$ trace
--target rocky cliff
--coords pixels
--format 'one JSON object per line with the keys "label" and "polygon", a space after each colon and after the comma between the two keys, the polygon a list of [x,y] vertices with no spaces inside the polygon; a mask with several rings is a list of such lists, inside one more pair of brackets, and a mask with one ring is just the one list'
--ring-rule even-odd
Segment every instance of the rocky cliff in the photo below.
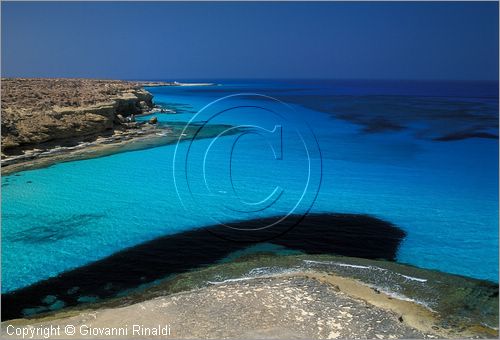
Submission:
{"label": "rocky cliff", "polygon": [[77,142],[86,138],[106,133],[113,133],[114,129],[124,129],[120,121],[127,116],[144,112],[152,108],[152,95],[143,89],[139,83],[122,81],[82,79],[17,79],[2,79],[1,86],[2,107],[1,124],[1,144],[2,155],[20,154],[25,150],[43,147],[49,143],[62,145],[69,142]]}

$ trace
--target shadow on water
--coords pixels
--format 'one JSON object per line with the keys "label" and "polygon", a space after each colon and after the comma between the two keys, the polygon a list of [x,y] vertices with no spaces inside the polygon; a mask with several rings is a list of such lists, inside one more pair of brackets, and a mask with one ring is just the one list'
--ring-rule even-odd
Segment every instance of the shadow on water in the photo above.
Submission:
{"label": "shadow on water", "polygon": [[180,273],[211,264],[225,258],[232,253],[264,240],[280,246],[310,254],[333,254],[374,259],[394,260],[400,243],[406,235],[404,231],[388,222],[364,215],[346,214],[311,214],[305,217],[293,215],[278,224],[268,228],[260,229],[280,219],[276,217],[231,223],[226,226],[216,225],[163,237],[123,250],[96,262],[63,273],[56,277],[41,281],[30,286],[2,295],[2,321],[56,309],[66,306],[74,306],[92,299],[100,299],[114,297],[119,293],[165,277],[171,274]]}

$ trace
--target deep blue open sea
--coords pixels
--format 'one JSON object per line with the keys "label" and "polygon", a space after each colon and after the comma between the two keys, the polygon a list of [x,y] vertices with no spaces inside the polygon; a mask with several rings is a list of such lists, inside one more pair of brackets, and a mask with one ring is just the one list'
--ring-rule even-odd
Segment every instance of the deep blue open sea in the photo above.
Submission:
{"label": "deep blue open sea", "polygon": [[[220,86],[166,87],[148,88],[157,104],[178,110],[178,114],[155,114],[163,125],[173,121],[198,123],[204,129],[215,123],[236,126],[247,133],[236,133],[233,129],[217,138],[197,138],[193,141],[116,154],[99,158],[64,163],[2,177],[2,292],[12,291],[96,261],[124,249],[156,238],[221,222],[305,212],[327,212],[367,214],[392,223],[408,233],[397,253],[397,262],[498,282],[498,83],[476,82],[360,81],[295,80],[279,81],[219,81]],[[229,96],[210,105],[212,101]]]}

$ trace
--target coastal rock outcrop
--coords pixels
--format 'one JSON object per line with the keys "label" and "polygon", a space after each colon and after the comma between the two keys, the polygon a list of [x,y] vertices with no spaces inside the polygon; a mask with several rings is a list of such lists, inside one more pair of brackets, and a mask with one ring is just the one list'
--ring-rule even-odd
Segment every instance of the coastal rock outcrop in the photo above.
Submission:
{"label": "coastal rock outcrop", "polygon": [[2,115],[1,122],[2,130],[1,145],[2,155],[15,154],[42,146],[46,143],[57,143],[61,144],[78,142],[89,136],[94,136],[104,133],[112,133],[116,127],[125,128],[121,126],[122,120],[133,114],[140,114],[153,108],[152,95],[141,87],[141,83],[111,80],[75,79],[17,79],[2,79]]}

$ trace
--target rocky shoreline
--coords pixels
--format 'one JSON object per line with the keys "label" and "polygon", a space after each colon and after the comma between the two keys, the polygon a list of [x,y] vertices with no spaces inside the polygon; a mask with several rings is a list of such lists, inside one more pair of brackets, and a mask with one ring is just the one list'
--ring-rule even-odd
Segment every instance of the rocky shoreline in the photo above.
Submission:
{"label": "rocky shoreline", "polygon": [[[21,155],[6,157],[2,159],[2,175],[7,175],[21,171],[43,168],[59,163],[107,156],[121,152],[140,150],[153,147],[177,143],[177,142],[190,139],[198,130],[197,126],[191,126],[185,127],[184,123],[170,123],[165,126],[160,126],[155,123],[144,123],[137,128],[131,129],[114,131],[106,135],[101,135],[93,137],[92,141],[76,142],[74,146],[62,146],[58,145],[44,149],[28,150]],[[206,138],[215,137],[230,127],[226,125],[212,125],[204,129],[204,133],[198,134],[198,138]]]}
{"label": "rocky shoreline", "polygon": [[37,79],[21,78],[9,79],[2,79],[2,128],[1,165],[3,175],[18,171],[43,167],[59,162],[89,158],[138,147],[146,144],[171,143],[181,137],[182,129],[160,126],[154,116],[149,122],[136,122],[134,116],[155,113],[176,113],[171,110],[158,108],[153,102],[153,96],[142,87],[149,86],[177,86],[192,85],[197,86],[213,84],[183,84],[175,82],[125,81],[109,80],[77,79]]}
{"label": "rocky shoreline", "polygon": [[[61,326],[71,325],[98,328],[121,328],[137,323],[152,329],[158,325],[169,325],[173,338],[481,338],[498,338],[498,284],[403,265],[386,261],[327,255],[316,255],[309,249],[295,249],[311,255],[245,254],[246,249],[235,248],[214,260],[217,264],[208,266],[195,258],[195,249],[205,261],[209,251],[199,251],[206,245],[224,250],[217,242],[193,237],[195,230],[185,234],[149,242],[145,247],[177,252],[184,259],[178,260],[167,252],[163,259],[185,264],[187,258],[177,247],[182,243],[196,265],[186,270],[159,275],[168,265],[159,268],[155,262],[154,272],[160,276],[102,297],[85,288],[83,277],[94,271],[103,282],[103,290],[108,293],[114,286],[105,274],[114,262],[126,263],[136,248],[127,250],[87,267],[77,273],[66,272],[58,278],[73,277],[79,280],[64,280],[65,286],[55,293],[57,278],[47,279],[37,301],[43,305],[25,304],[33,313],[18,313],[10,318],[26,317],[2,322],[2,337],[12,337],[7,331],[9,325],[17,327]],[[198,131],[195,125],[186,130],[183,123],[160,124],[154,118],[144,123],[134,122],[136,114],[167,113],[156,107],[144,86],[186,86],[179,83],[109,81],[81,79],[2,79],[2,174],[49,166],[56,163],[105,156],[115,153],[163,145],[190,138]],[[343,240],[330,222],[323,219],[309,227],[328,225],[330,232],[335,234],[328,246],[337,246],[336,252],[351,256],[348,250],[373,259],[394,259],[398,245],[404,234],[387,224],[364,223],[367,217],[356,217],[360,225],[377,225],[378,234],[369,235],[370,240],[362,242],[350,223],[351,235]],[[305,234],[289,232],[273,245],[289,249]],[[212,125],[201,138],[215,136],[228,128],[223,125]],[[99,334],[77,334],[71,337],[102,338]],[[141,259],[158,259],[158,255],[145,257],[143,252],[136,252]],[[131,261],[131,265],[146,269],[145,262]],[[381,235],[386,238],[380,247],[373,240]],[[149,334],[128,334],[124,337],[153,337]],[[67,304],[66,298],[84,302],[76,305]],[[4,294],[2,304],[8,303],[10,294]],[[225,237],[224,230],[212,229],[216,233]],[[13,299],[23,295],[18,291],[11,294]],[[321,252],[319,244],[314,242],[315,252]],[[192,248],[186,247],[186,240],[191,241]],[[333,216],[337,219],[346,220],[345,216]],[[212,84],[190,84],[198,87]],[[323,238],[325,232],[314,232]],[[138,281],[146,276],[136,275]],[[305,247],[302,238],[298,244]]]}
{"label": "rocky shoreline", "polygon": [[[169,325],[172,338],[310,338],[318,339],[351,338],[498,338],[498,328],[485,326],[489,321],[498,324],[498,310],[492,309],[487,316],[480,314],[490,307],[498,306],[498,296],[485,295],[483,291],[485,282],[388,262],[327,255],[301,255],[281,256],[261,254],[243,256],[237,260],[174,276],[153,285],[117,298],[61,310],[25,319],[10,320],[2,323],[3,335],[7,336],[5,327],[47,326],[64,327],[69,324],[79,327],[96,328],[119,328],[130,327],[129,334],[114,336],[120,338],[132,337],[147,338],[163,336],[132,334],[132,324],[139,324],[146,328]],[[362,271],[365,267],[376,273],[387,271],[376,280],[392,275],[398,279],[393,288],[406,288],[405,295],[382,289],[387,282],[372,283],[373,278]],[[418,285],[426,288],[430,304],[423,303],[421,292],[414,290]],[[77,338],[100,338],[94,334],[76,334]],[[482,312],[470,304],[476,300],[481,306]],[[442,289],[453,289],[455,294],[443,294]]]}
{"label": "rocky shoreline", "polygon": [[[438,337],[432,333],[424,332],[398,320],[400,316],[392,311],[377,307],[343,292],[338,286],[325,282],[310,274],[255,279],[241,282],[231,282],[183,293],[162,297],[125,307],[84,311],[80,314],[66,317],[62,315],[49,319],[33,320],[36,327],[65,327],[70,324],[75,325],[80,331],[75,334],[76,338],[97,338],[100,334],[90,330],[104,329],[110,332],[124,330],[122,333],[114,333],[120,338],[142,336],[127,326],[139,323],[145,329],[151,329],[161,325],[168,325],[172,338],[233,338],[237,339],[266,338],[386,338],[390,337],[405,338],[421,338]],[[3,337],[10,337],[5,329],[25,326],[24,322],[18,321],[3,325]],[[160,334],[152,338],[161,338],[164,334]]]}

